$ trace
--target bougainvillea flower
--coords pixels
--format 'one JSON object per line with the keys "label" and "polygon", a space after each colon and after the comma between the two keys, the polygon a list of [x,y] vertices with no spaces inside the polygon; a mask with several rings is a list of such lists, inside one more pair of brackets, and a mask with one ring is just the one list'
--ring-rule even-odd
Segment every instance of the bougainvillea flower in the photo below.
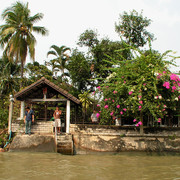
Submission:
{"label": "bougainvillea flower", "polygon": [[142,125],[142,122],[140,121],[137,123],[140,125]]}
{"label": "bougainvillea flower", "polygon": [[127,111],[127,109],[125,108],[122,109],[125,111]]}
{"label": "bougainvillea flower", "polygon": [[134,125],[138,127],[140,125],[138,124]]}
{"label": "bougainvillea flower", "polygon": [[143,108],[141,107],[143,106],[139,106],[139,109]]}
{"label": "bougainvillea flower", "polygon": [[118,92],[114,90],[113,93],[116,94]]}
{"label": "bougainvillea flower", "polygon": [[116,101],[112,100],[113,103]]}
{"label": "bougainvillea flower", "polygon": [[111,98],[108,99],[111,100]]}
{"label": "bougainvillea flower", "polygon": [[172,86],[172,90],[176,90],[176,86]]}
{"label": "bougainvillea flower", "polygon": [[170,83],[168,82],[164,82],[163,86],[167,88],[168,90],[170,87]]}
{"label": "bougainvillea flower", "polygon": [[95,91],[91,94],[94,95],[95,95]]}
{"label": "bougainvillea flower", "polygon": [[114,113],[115,112],[111,112],[110,115],[112,116]]}
{"label": "bougainvillea flower", "polygon": [[166,74],[166,71],[163,71],[163,74]]}
{"label": "bougainvillea flower", "polygon": [[143,104],[143,101],[139,101],[140,104]]}
{"label": "bougainvillea flower", "polygon": [[146,86],[146,83],[144,83],[143,86]]}
{"label": "bougainvillea flower", "polygon": [[99,92],[101,87],[99,86],[96,88],[99,89]]}
{"label": "bougainvillea flower", "polygon": [[134,92],[132,91],[130,91],[129,94],[130,95]]}
{"label": "bougainvillea flower", "polygon": [[118,108],[120,108],[120,105],[115,106]]}
{"label": "bougainvillea flower", "polygon": [[123,113],[121,110],[120,114],[122,115]]}
{"label": "bougainvillea flower", "polygon": [[105,97],[104,101],[108,101],[107,97],[106,99]]}
{"label": "bougainvillea flower", "polygon": [[133,122],[136,122],[138,120],[134,119]]}
{"label": "bougainvillea flower", "polygon": [[158,118],[158,122],[161,122],[161,118]]}
{"label": "bougainvillea flower", "polygon": [[99,112],[98,114],[97,112],[96,117],[99,118],[100,116]]}
{"label": "bougainvillea flower", "polygon": [[124,81],[124,85],[126,82],[127,81]]}
{"label": "bougainvillea flower", "polygon": [[97,104],[97,107],[100,107],[100,104]]}
{"label": "bougainvillea flower", "polygon": [[101,111],[98,112],[101,113]]}
{"label": "bougainvillea flower", "polygon": [[180,80],[179,76],[175,74],[171,74],[170,77],[170,79],[176,81],[180,81]]}
{"label": "bougainvillea flower", "polygon": [[108,105],[105,105],[104,108],[107,109],[108,107]]}

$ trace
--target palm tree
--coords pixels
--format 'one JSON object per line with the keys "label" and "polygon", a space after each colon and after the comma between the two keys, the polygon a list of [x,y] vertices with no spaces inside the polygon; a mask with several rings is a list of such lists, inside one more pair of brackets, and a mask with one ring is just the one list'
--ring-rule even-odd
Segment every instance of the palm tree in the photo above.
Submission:
{"label": "palm tree", "polygon": [[50,50],[47,54],[47,56],[50,55],[54,55],[55,57],[54,59],[50,60],[50,64],[53,64],[53,71],[56,67],[57,68],[61,70],[61,75],[62,81],[65,75],[67,76],[67,73],[65,73],[66,65],[66,64],[69,59],[69,55],[66,53],[69,49],[70,52],[70,48],[69,48],[65,46],[61,46],[59,47],[55,45],[53,45],[49,48],[54,50]]}
{"label": "palm tree", "polygon": [[[42,35],[46,35],[48,31],[47,31],[45,27],[38,26],[34,26],[34,24],[43,18],[43,14],[39,13],[35,14],[34,16],[30,16],[30,11],[28,7],[28,3],[24,4],[19,2],[17,2],[8,8],[3,11],[2,16],[3,20],[5,20],[5,24],[0,26],[0,45],[4,48],[4,53],[6,53],[8,57],[14,57],[16,63],[21,63],[21,78],[23,79],[24,72],[23,74],[23,72],[26,59],[28,52],[29,52],[30,57],[34,62],[35,56],[35,48],[36,40],[32,33],[33,31]],[[21,86],[22,88],[22,83]]]}

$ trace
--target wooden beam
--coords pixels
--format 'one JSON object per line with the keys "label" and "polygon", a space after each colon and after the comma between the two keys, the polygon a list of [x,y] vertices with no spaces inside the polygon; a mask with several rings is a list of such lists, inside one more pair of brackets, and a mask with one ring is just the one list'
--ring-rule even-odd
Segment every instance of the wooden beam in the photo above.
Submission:
{"label": "wooden beam", "polygon": [[67,101],[67,99],[28,99],[28,101],[35,102],[56,102]]}

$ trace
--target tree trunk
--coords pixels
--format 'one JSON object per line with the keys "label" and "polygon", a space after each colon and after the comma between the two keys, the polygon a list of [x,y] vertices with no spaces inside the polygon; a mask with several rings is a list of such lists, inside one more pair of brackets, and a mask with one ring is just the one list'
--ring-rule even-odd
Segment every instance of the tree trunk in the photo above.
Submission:
{"label": "tree trunk", "polygon": [[24,64],[25,63],[21,62],[21,77],[20,86],[20,90],[23,86],[23,82],[24,74],[23,69],[24,71]]}
{"label": "tree trunk", "polygon": [[142,125],[140,125],[140,133],[141,135],[144,134],[143,121],[143,114],[144,113],[140,112],[140,120],[142,123]]}

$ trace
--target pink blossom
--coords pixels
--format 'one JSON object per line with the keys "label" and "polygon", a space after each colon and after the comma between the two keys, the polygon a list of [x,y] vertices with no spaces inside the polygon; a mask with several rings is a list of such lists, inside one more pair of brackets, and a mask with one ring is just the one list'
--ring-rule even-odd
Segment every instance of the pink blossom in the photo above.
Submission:
{"label": "pink blossom", "polygon": [[158,122],[161,122],[161,118],[158,118]]}
{"label": "pink blossom", "polygon": [[140,121],[137,123],[140,125],[142,125],[142,122]]}
{"label": "pink blossom", "polygon": [[104,108],[107,109],[108,109],[108,105],[105,105]]}
{"label": "pink blossom", "polygon": [[117,108],[120,108],[120,105],[117,105]]}
{"label": "pink blossom", "polygon": [[111,112],[110,115],[112,116],[114,113],[115,112]]}
{"label": "pink blossom", "polygon": [[163,86],[167,88],[168,90],[170,87],[170,83],[168,82],[164,82]]}
{"label": "pink blossom", "polygon": [[116,94],[118,92],[114,90],[113,93]]}
{"label": "pink blossom", "polygon": [[176,86],[172,86],[172,90],[176,90]]}
{"label": "pink blossom", "polygon": [[100,116],[99,112],[98,114],[97,112],[96,117],[99,118]]}
{"label": "pink blossom", "polygon": [[109,86],[106,86],[107,89]]}
{"label": "pink blossom", "polygon": [[166,74],[166,71],[163,71],[163,74]]}
{"label": "pink blossom", "polygon": [[104,98],[104,101],[108,101],[107,97],[105,100]]}
{"label": "pink blossom", "polygon": [[164,108],[166,108],[167,107],[164,103]]}
{"label": "pink blossom", "polygon": [[133,122],[136,122],[138,120],[134,119]]}
{"label": "pink blossom", "polygon": [[175,74],[171,74],[170,77],[170,79],[176,81],[180,81],[180,80],[179,76]]}
{"label": "pink blossom", "polygon": [[111,100],[111,98],[108,99]]}
{"label": "pink blossom", "polygon": [[157,78],[158,79],[160,79],[162,77],[158,75]]}
{"label": "pink blossom", "polygon": [[165,109],[162,109],[162,111],[165,111]]}
{"label": "pink blossom", "polygon": [[143,97],[139,95],[138,97],[141,99]]}
{"label": "pink blossom", "polygon": [[101,87],[99,86],[96,88],[99,89],[99,92]]}
{"label": "pink blossom", "polygon": [[143,106],[139,106],[139,109],[143,108],[141,107]]}
{"label": "pink blossom", "polygon": [[101,113],[101,111],[98,112]]}
{"label": "pink blossom", "polygon": [[97,104],[97,107],[100,107],[100,104]]}
{"label": "pink blossom", "polygon": [[180,87],[180,83],[177,83],[179,87]]}
{"label": "pink blossom", "polygon": [[116,101],[112,100],[113,103]]}
{"label": "pink blossom", "polygon": [[124,85],[126,82],[127,81],[124,81]]}
{"label": "pink blossom", "polygon": [[121,77],[124,78],[124,76]]}
{"label": "pink blossom", "polygon": [[125,108],[122,109],[125,111],[127,111],[127,109]]}
{"label": "pink blossom", "polygon": [[146,86],[147,84],[148,83],[144,83],[143,86]]}
{"label": "pink blossom", "polygon": [[91,94],[94,95],[95,95],[95,91]]}
{"label": "pink blossom", "polygon": [[138,124],[134,125],[138,127],[140,125]]}
{"label": "pink blossom", "polygon": [[121,110],[120,114],[122,115],[123,113]]}
{"label": "pink blossom", "polygon": [[134,92],[132,91],[130,91],[129,94],[130,95]]}
{"label": "pink blossom", "polygon": [[140,104],[143,104],[143,101],[139,101]]}

